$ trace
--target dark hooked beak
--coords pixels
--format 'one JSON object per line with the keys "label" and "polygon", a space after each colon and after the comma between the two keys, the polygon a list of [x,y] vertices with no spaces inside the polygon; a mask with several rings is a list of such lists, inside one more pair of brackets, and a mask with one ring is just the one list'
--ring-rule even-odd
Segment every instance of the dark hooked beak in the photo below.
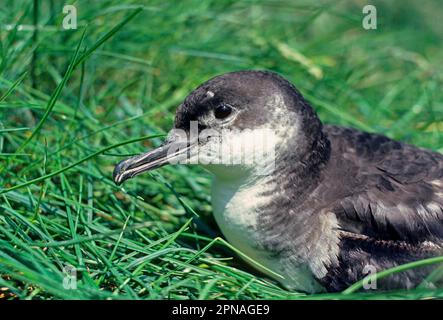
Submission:
{"label": "dark hooked beak", "polygon": [[186,159],[189,159],[191,149],[191,144],[187,142],[166,141],[159,147],[153,150],[124,160],[118,163],[115,168],[113,174],[114,182],[118,185],[131,178],[146,171],[150,171],[168,164],[185,163]]}

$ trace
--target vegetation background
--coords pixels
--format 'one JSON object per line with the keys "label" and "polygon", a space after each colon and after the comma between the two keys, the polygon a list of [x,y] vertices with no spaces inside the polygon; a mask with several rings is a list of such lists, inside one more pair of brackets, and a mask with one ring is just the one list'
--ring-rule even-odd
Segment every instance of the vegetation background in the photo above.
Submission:
{"label": "vegetation background", "polygon": [[[160,143],[161,137],[171,126],[176,106],[194,87],[211,77],[229,71],[245,69],[269,69],[280,73],[292,81],[314,106],[323,121],[386,134],[390,137],[443,152],[443,108],[442,69],[443,9],[440,1],[370,1],[377,7],[378,27],[375,31],[362,29],[363,8],[367,1],[247,0],[235,1],[195,0],[177,1],[105,0],[99,1],[1,0],[0,21],[0,298],[9,299],[311,299],[427,298],[443,296],[443,289],[423,285],[414,290],[383,293],[358,291],[358,286],[343,293],[310,295],[284,290],[274,282],[254,272],[239,260],[236,250],[218,238],[220,234],[212,219],[209,192],[211,176],[197,167],[170,166],[142,176],[119,187],[112,182],[112,168],[123,157],[141,152]],[[78,30],[62,29],[63,7],[71,3],[77,8]],[[65,288],[69,283],[67,275],[77,276],[76,289]],[[428,281],[440,277],[443,271],[438,268]],[[413,268],[429,262],[417,262]]]}

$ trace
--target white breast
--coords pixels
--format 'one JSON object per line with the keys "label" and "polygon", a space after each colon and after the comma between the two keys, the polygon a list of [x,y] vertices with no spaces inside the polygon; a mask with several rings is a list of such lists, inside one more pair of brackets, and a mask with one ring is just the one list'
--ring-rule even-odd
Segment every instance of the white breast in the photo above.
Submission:
{"label": "white breast", "polygon": [[266,190],[260,185],[246,186],[235,180],[220,180],[214,178],[212,190],[212,201],[215,219],[226,238],[239,249],[253,258],[257,253],[256,245],[257,243],[257,237],[258,209],[270,201],[269,197],[260,195]]}
{"label": "white breast", "polygon": [[274,255],[258,249],[259,239],[258,217],[260,212],[260,208],[264,206],[270,202],[272,197],[272,191],[268,197],[263,195],[264,192],[276,189],[272,184],[266,184],[266,181],[258,181],[252,184],[246,184],[242,183],[243,179],[220,180],[214,177],[212,188],[212,200],[214,215],[216,221],[226,239],[235,247],[248,256],[274,272],[285,278],[279,278],[256,265],[250,264],[255,268],[273,278],[279,281],[288,288],[302,290],[308,292],[317,292],[322,290],[321,286],[315,281],[311,273],[305,266],[291,264],[289,266],[287,261],[282,261]]}

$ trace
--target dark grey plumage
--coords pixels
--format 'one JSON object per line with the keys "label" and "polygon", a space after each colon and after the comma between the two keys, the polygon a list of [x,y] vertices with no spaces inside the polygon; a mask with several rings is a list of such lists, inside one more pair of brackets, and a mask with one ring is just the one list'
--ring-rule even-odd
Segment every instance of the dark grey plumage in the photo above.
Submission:
{"label": "dark grey plumage", "polygon": [[[276,167],[273,175],[267,180],[257,180],[257,184],[263,183],[263,191],[260,196],[273,198],[257,208],[257,225],[247,227],[259,239],[249,246],[276,258],[283,271],[293,268],[305,270],[328,291],[342,290],[365,276],[365,266],[371,265],[378,271],[411,261],[442,254],[443,238],[443,155],[390,139],[384,136],[336,126],[322,125],[315,112],[291,83],[275,73],[259,71],[244,71],[225,74],[214,78],[194,90],[177,110],[175,127],[189,131],[189,121],[198,121],[200,130],[212,126],[218,127],[218,122],[204,122],[218,105],[224,102],[241,110],[230,126],[240,129],[253,128],[267,123],[289,131],[296,129],[285,141],[276,154]],[[380,281],[378,289],[410,288],[420,283],[431,268],[411,270]],[[118,184],[140,172],[125,175],[127,171],[134,171],[134,160],[129,159],[116,166],[115,179]],[[283,116],[276,116],[276,108],[284,111]]]}
{"label": "dark grey plumage", "polygon": [[[365,276],[365,266],[369,265],[380,271],[405,263],[442,254],[443,232],[443,155],[395,141],[383,136],[335,126],[323,126],[324,136],[320,135],[314,149],[320,145],[323,150],[317,153],[324,155],[329,150],[330,156],[326,161],[322,161],[314,168],[304,165],[305,171],[291,173],[291,169],[282,169],[281,175],[285,177],[285,189],[295,191],[297,185],[304,186],[303,181],[310,181],[310,185],[291,196],[287,195],[266,209],[274,217],[266,222],[265,232],[269,234],[275,233],[304,234],[298,230],[302,228],[308,229],[310,225],[317,225],[319,216],[327,212],[333,213],[338,220],[339,236],[339,259],[327,266],[327,275],[317,279],[330,291],[342,290]],[[419,284],[429,272],[431,268],[415,269],[392,276],[380,281],[378,289],[411,288]],[[294,204],[304,215],[286,222],[284,218],[276,220],[272,212],[281,212],[285,205],[294,209]],[[291,252],[291,248],[286,247],[282,251]],[[308,160],[311,165],[316,161]]]}
{"label": "dark grey plumage", "polygon": [[[384,136],[331,126],[323,128],[331,142],[332,152],[328,167],[325,171],[325,178],[339,175],[336,181],[341,184],[329,197],[332,202],[329,208],[337,217],[341,232],[339,264],[329,267],[328,275],[320,280],[331,290],[341,290],[364,276],[362,272],[365,264],[371,264],[379,271],[401,264],[428,257],[442,254],[441,246],[443,239],[443,155],[388,139]],[[413,270],[393,276],[381,281],[382,287],[390,289],[402,287],[410,288],[420,283],[429,272],[429,268]]]}

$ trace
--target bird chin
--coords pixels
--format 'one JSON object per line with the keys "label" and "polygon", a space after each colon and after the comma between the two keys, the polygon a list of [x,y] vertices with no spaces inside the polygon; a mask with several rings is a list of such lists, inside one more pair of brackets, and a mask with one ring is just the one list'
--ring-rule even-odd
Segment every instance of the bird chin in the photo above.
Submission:
{"label": "bird chin", "polygon": [[208,171],[216,177],[221,180],[233,180],[244,179],[250,176],[253,172],[253,168],[243,165],[236,165],[228,164],[230,165],[222,164],[200,164],[201,167]]}

